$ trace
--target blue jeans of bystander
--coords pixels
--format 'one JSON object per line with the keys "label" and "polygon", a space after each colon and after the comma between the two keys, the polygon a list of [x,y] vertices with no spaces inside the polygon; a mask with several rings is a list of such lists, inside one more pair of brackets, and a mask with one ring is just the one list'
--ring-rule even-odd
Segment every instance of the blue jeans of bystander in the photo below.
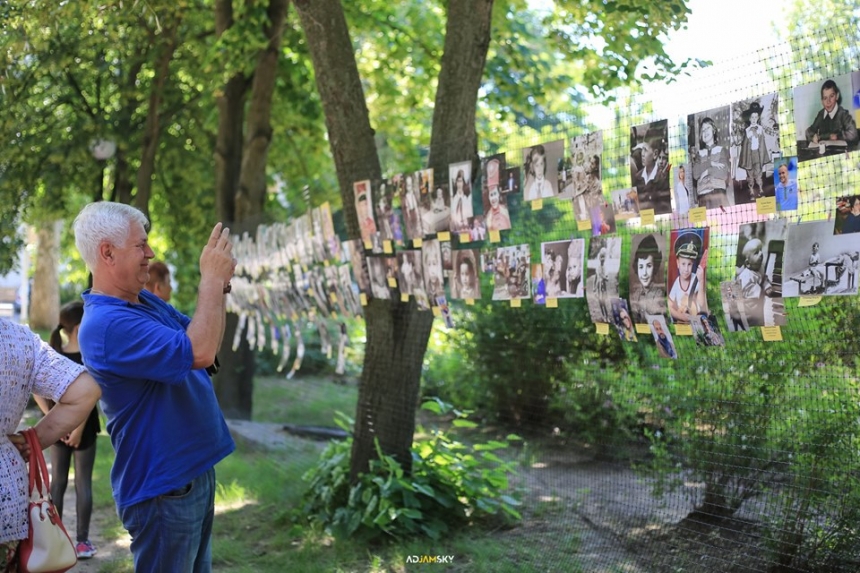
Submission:
{"label": "blue jeans of bystander", "polygon": [[211,573],[211,540],[214,515],[215,479],[214,468],[196,478],[186,487],[134,505],[119,511],[119,517],[132,537],[131,548],[134,558],[135,573]]}

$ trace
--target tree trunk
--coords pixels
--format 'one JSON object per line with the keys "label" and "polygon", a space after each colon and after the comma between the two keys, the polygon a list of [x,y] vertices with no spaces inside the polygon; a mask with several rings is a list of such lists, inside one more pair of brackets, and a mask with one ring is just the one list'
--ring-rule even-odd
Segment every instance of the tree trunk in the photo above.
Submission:
{"label": "tree trunk", "polygon": [[58,270],[62,221],[55,221],[40,225],[37,231],[37,250],[30,308],[29,323],[34,330],[53,330],[58,323],[60,303]]}
{"label": "tree trunk", "polygon": [[[351,464],[351,478],[368,469],[370,460],[376,457],[375,444],[377,439],[383,452],[398,459],[407,470],[411,469],[411,449],[420,389],[422,363],[432,325],[432,314],[418,311],[414,301],[408,304],[372,300],[365,310],[367,341],[356,415]],[[377,151],[342,5],[336,0],[295,0],[314,65],[317,84],[323,105],[332,153],[336,166],[349,236],[354,238],[360,236],[351,188],[354,181],[379,178],[381,173]],[[475,107],[488,46],[492,0],[455,0],[449,3],[449,22],[433,125],[430,166],[446,178],[449,161],[476,160]]]}

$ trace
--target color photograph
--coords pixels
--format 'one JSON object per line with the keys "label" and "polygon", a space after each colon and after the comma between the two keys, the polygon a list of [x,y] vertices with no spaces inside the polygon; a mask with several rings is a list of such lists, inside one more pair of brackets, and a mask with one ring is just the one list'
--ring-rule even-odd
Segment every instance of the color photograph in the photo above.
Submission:
{"label": "color photograph", "polygon": [[362,241],[369,242],[377,232],[377,228],[373,218],[371,194],[370,188],[371,184],[369,180],[365,180],[353,183],[356,213]]}
{"label": "color photograph", "polygon": [[671,249],[668,270],[668,280],[670,285],[668,293],[668,306],[673,323],[689,324],[694,316],[702,312],[709,313],[706,296],[706,270],[708,251],[708,228],[688,229],[672,230],[670,238]]}
{"label": "color photograph", "polygon": [[639,213],[636,190],[635,188],[624,188],[610,192],[610,199],[614,212],[615,220],[621,221],[640,216]]}
{"label": "color photograph", "polygon": [[525,201],[552,198],[558,195],[558,164],[563,161],[564,151],[564,140],[558,140],[537,145],[523,149],[523,173],[524,181],[523,185]]}
{"label": "color photograph", "polygon": [[634,326],[625,300],[620,298],[611,298],[612,315],[613,319],[612,322],[615,327],[618,334],[622,341],[635,342],[637,339]]}
{"label": "color photograph", "polygon": [[590,211],[590,218],[592,230],[592,236],[597,236],[601,235],[612,234],[616,232],[616,224],[612,205],[606,202],[602,202],[593,206]]}
{"label": "color photograph", "polygon": [[702,346],[713,346],[720,347],[725,346],[725,341],[719,330],[715,315],[708,315],[704,313],[700,313],[692,322],[693,335],[697,345]]}
{"label": "color photograph", "polygon": [[797,210],[799,202],[799,190],[797,179],[798,162],[796,157],[788,157],[786,158],[780,158],[775,160],[774,179],[776,206],[778,211],[790,211]]}
{"label": "color photograph", "polygon": [[799,162],[815,159],[819,157],[845,153],[857,149],[859,138],[855,117],[852,111],[851,93],[853,94],[851,74],[843,74],[796,87],[793,91],[795,124],[797,141],[797,156]]}
{"label": "color photograph", "polygon": [[674,343],[673,339],[668,327],[665,316],[660,315],[648,315],[647,318],[649,326],[659,354],[662,358],[673,359],[677,359],[678,355]]}
{"label": "color photograph", "polygon": [[693,200],[692,189],[687,175],[690,171],[690,166],[687,164],[680,164],[674,171],[674,197],[675,203],[674,212],[680,215],[687,215],[691,206],[696,206]]}
{"label": "color photograph", "polygon": [[511,229],[511,219],[507,204],[507,195],[500,192],[499,187],[488,187],[482,185],[483,189],[483,201],[484,219],[487,229],[493,231],[499,231]]}
{"label": "color photograph", "polygon": [[837,197],[835,213],[835,217],[834,234],[848,234],[860,232],[860,195]]}

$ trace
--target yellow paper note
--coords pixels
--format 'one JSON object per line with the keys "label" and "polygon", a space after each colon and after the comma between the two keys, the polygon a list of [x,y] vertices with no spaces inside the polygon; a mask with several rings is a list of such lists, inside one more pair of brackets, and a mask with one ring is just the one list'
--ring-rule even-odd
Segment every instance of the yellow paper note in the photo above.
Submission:
{"label": "yellow paper note", "polygon": [[597,334],[602,335],[608,335],[609,333],[609,324],[607,323],[596,323],[596,330]]}
{"label": "yellow paper note", "polygon": [[441,311],[440,307],[436,306],[433,306],[432,309],[432,314],[437,317],[440,316],[441,316]]}
{"label": "yellow paper note", "polygon": [[781,328],[778,326],[772,326],[770,327],[761,327],[763,341],[782,341]]}
{"label": "yellow paper note", "polygon": [[408,302],[409,300],[409,295],[405,293],[401,293],[401,302]]}
{"label": "yellow paper note", "polygon": [[510,300],[510,304],[512,308],[520,308],[521,306],[521,299],[516,298],[518,299],[512,299]]}
{"label": "yellow paper note", "polygon": [[330,293],[330,298],[331,302],[337,302],[337,296],[334,292]]}
{"label": "yellow paper note", "polygon": [[653,209],[647,209],[640,211],[641,225],[653,225],[655,221],[654,220],[655,214]]}
{"label": "yellow paper note", "polygon": [[775,197],[761,197],[756,200],[757,215],[763,215],[767,214],[776,213],[776,201]]}
{"label": "yellow paper note", "polygon": [[466,298],[465,300],[464,298],[465,304],[470,306],[475,304],[475,299],[470,298]]}
{"label": "yellow paper note", "polygon": [[387,254],[389,254],[393,253],[393,249],[392,242],[389,240],[385,240],[383,243],[383,252]]}
{"label": "yellow paper note", "polygon": [[444,231],[443,232],[439,232],[437,235],[438,240],[443,241],[450,241],[451,237],[450,232]]}
{"label": "yellow paper note", "polygon": [[469,233],[460,233],[459,236],[459,242],[462,243],[467,243],[471,241],[471,238]]}
{"label": "yellow paper note", "polygon": [[692,336],[693,334],[692,328],[690,324],[675,324],[675,334],[678,336]]}
{"label": "yellow paper note", "polygon": [[531,201],[531,208],[533,211],[540,210],[543,208],[543,200],[541,199],[538,199]]}
{"label": "yellow paper note", "polygon": [[556,298],[547,298],[545,302],[546,302],[545,306],[548,308],[557,308],[558,306],[558,299]]}
{"label": "yellow paper note", "polygon": [[367,306],[368,302],[368,301],[366,293],[360,293],[360,304],[363,306]]}
{"label": "yellow paper note", "polygon": [[500,237],[500,231],[498,230],[490,230],[489,233],[489,238],[491,243],[496,243],[500,242],[501,238]]}
{"label": "yellow paper note", "polygon": [[422,238],[417,238],[413,239],[413,247],[416,248],[421,248],[423,244],[423,242]]}
{"label": "yellow paper note", "polygon": [[690,209],[688,214],[690,223],[701,223],[706,222],[706,207],[696,207]]}
{"label": "yellow paper note", "polygon": [[389,277],[388,280],[388,286],[391,288],[396,288],[397,286],[397,282],[396,278],[393,277]]}
{"label": "yellow paper note", "polygon": [[799,307],[805,307],[817,305],[822,299],[822,296],[819,295],[815,296],[799,296]]}
{"label": "yellow paper note", "polygon": [[635,325],[635,329],[637,334],[649,334],[651,333],[650,328],[648,324],[638,323],[636,324]]}
{"label": "yellow paper note", "polygon": [[577,220],[577,227],[578,231],[589,231],[591,228],[591,221],[587,219],[583,220]]}
{"label": "yellow paper note", "polygon": [[364,242],[364,246],[365,250],[372,250],[372,242],[369,240],[365,240]]}

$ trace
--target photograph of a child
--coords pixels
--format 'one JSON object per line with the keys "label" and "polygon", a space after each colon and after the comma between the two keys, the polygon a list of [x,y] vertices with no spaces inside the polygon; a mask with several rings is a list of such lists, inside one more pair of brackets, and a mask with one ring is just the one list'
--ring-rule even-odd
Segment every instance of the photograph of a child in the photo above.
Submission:
{"label": "photograph of a child", "polygon": [[732,169],[734,184],[733,190],[736,204],[755,201],[759,198],[773,196],[772,179],[774,159],[780,156],[778,114],[779,100],[776,93],[732,103],[732,139],[733,151],[731,155],[733,163]]}
{"label": "photograph of a child", "polygon": [[411,240],[423,238],[424,234],[422,222],[422,188],[427,184],[432,187],[432,169],[400,175],[393,178],[399,185],[400,197],[407,238]]}
{"label": "photograph of a child", "polygon": [[373,298],[387,300],[391,298],[390,290],[387,281],[387,267],[384,257],[368,257],[368,264],[371,281],[371,290]]}
{"label": "photograph of a child", "polygon": [[543,273],[543,264],[537,263],[539,264],[531,264],[531,270],[533,301],[535,304],[542,305],[546,305],[546,282]]}
{"label": "photograph of a child", "polygon": [[668,270],[668,279],[670,286],[668,294],[668,306],[672,320],[676,323],[689,324],[694,316],[702,312],[708,313],[706,294],[706,267],[707,263],[709,230],[705,227],[696,229],[688,229],[672,230],[670,238],[671,249]]}
{"label": "photograph of a child", "polygon": [[727,327],[728,332],[748,331],[750,326],[741,314],[741,305],[739,301],[739,291],[733,280],[720,282],[720,291],[722,307]]}
{"label": "photograph of a child", "polygon": [[834,234],[848,234],[860,232],[860,195],[838,197],[836,201],[835,217]]}
{"label": "photograph of a child", "polygon": [[689,115],[687,119],[687,139],[689,162],[692,173],[686,174],[692,185],[693,195],[696,199],[696,206],[711,209],[735,205],[734,189],[732,179],[730,116],[730,106],[724,106],[703,112]]}
{"label": "photograph of a child", "polygon": [[857,149],[860,138],[852,108],[851,97],[853,93],[851,74],[843,74],[800,86],[793,89],[794,116],[797,138],[797,155],[800,162],[824,156],[843,153]]}
{"label": "photograph of a child", "polygon": [[782,296],[783,253],[785,248],[787,222],[784,218],[770,221],[740,225],[738,235],[738,244],[735,265],[736,270],[732,288],[732,293],[745,330],[757,326],[781,326],[785,324],[786,318]]}
{"label": "photograph of a child", "polygon": [[454,253],[454,271],[453,280],[449,280],[452,299],[480,299],[481,295],[480,282],[478,272],[478,262],[479,252],[476,250],[456,250]]}
{"label": "photograph of a child", "polygon": [[629,277],[630,283],[629,297],[631,314],[635,324],[647,324],[647,315],[665,315],[667,310],[666,272],[663,262],[666,258],[666,236],[662,233],[656,233],[632,235]]}
{"label": "photograph of a child", "polygon": [[[450,208],[451,206],[450,229],[451,233],[461,233],[468,232],[470,228],[469,224],[473,216],[473,205],[472,182],[472,165],[470,161],[449,164],[449,176],[451,195]],[[499,174],[496,170],[496,180]]]}
{"label": "photograph of a child", "polygon": [[367,259],[364,253],[364,248],[361,239],[356,239],[349,241],[345,241],[344,245],[348,251],[354,279],[359,289],[359,292],[367,295],[371,294],[369,271]]}
{"label": "photograph of a child", "polygon": [[621,262],[621,251],[622,241],[621,237],[613,237],[599,236],[591,239],[587,264],[587,275],[586,298],[591,319],[596,323],[611,323],[611,299],[619,297],[618,286],[618,278]]}
{"label": "photograph of a child", "polygon": [[833,235],[834,221],[830,221],[817,221],[792,225],[788,233],[785,250],[783,293],[783,297],[795,297],[803,295],[854,295],[858,293],[856,277],[860,252],[860,233]]}
{"label": "photograph of a child", "polygon": [[493,231],[507,230],[511,228],[511,219],[507,204],[507,195],[500,192],[499,186],[488,187],[483,185],[483,199],[484,219],[487,229]]}
{"label": "photograph of a child", "polygon": [[694,338],[698,346],[714,346],[721,347],[725,345],[725,341],[719,330],[718,324],[715,316],[701,313],[691,322]]}
{"label": "photograph of a child", "polygon": [[444,280],[441,249],[440,242],[436,239],[424,240],[421,251],[423,267],[425,292],[429,298],[433,299],[440,294],[444,295]]}
{"label": "photograph of a child", "polygon": [[584,239],[567,240],[541,243],[542,278],[544,282],[547,298],[578,298],[583,296],[583,286],[582,275],[584,251]]}
{"label": "photograph of a child", "polygon": [[602,131],[592,133],[570,138],[569,162],[570,168],[565,174],[565,184],[562,190],[561,197],[573,199],[575,216],[580,220],[588,219],[589,208],[603,202],[602,183],[603,142]]}
{"label": "photograph of a child", "polygon": [[673,359],[677,359],[678,355],[670,332],[665,317],[661,315],[648,315],[647,318],[649,326],[659,354],[662,358]]}
{"label": "photograph of a child", "polygon": [[428,193],[422,193],[420,206],[423,231],[426,235],[430,235],[449,230],[451,214],[451,200],[447,183],[441,183],[437,181]]}
{"label": "photograph of a child", "polygon": [[422,270],[423,266],[420,250],[402,250],[397,253],[399,271],[398,276],[398,286],[402,294],[414,295],[417,289],[423,290],[423,274]]}
{"label": "photograph of a child", "polygon": [[514,246],[497,248],[493,260],[494,287],[492,300],[501,300],[524,299],[530,298],[530,256],[528,244]]}
{"label": "photograph of a child", "polygon": [[439,295],[434,298],[435,306],[439,308],[439,315],[447,328],[454,328],[455,325],[453,319],[447,299],[444,295]]}
{"label": "photograph of a child", "polygon": [[668,160],[668,120],[661,120],[631,127],[630,134],[630,152],[629,161],[632,186],[637,190],[637,200],[640,211],[652,209],[655,214],[663,214],[672,213],[670,167]]}
{"label": "photograph of a child", "polygon": [[610,192],[610,200],[614,212],[614,216],[617,221],[625,220],[639,216],[636,188],[624,188]]}
{"label": "photograph of a child", "polygon": [[370,180],[365,180],[353,183],[356,213],[362,241],[367,242],[371,241],[378,232],[373,216],[371,193],[370,189],[371,185]]}
{"label": "photograph of a child", "polygon": [[524,193],[524,201],[530,201],[558,196],[558,166],[564,155],[564,140],[559,140],[536,145],[523,149]]}
{"label": "photograph of a child", "polygon": [[592,231],[592,236],[611,234],[616,232],[616,225],[613,208],[609,203],[603,202],[590,208],[590,216]]}
{"label": "photograph of a child", "polygon": [[612,315],[613,319],[612,322],[622,341],[637,341],[635,330],[627,305],[627,301],[620,298],[611,298]]}
{"label": "photograph of a child", "polygon": [[774,179],[776,206],[778,211],[789,211],[798,209],[799,195],[799,190],[797,182],[797,174],[798,164],[796,156],[776,159],[774,163]]}

